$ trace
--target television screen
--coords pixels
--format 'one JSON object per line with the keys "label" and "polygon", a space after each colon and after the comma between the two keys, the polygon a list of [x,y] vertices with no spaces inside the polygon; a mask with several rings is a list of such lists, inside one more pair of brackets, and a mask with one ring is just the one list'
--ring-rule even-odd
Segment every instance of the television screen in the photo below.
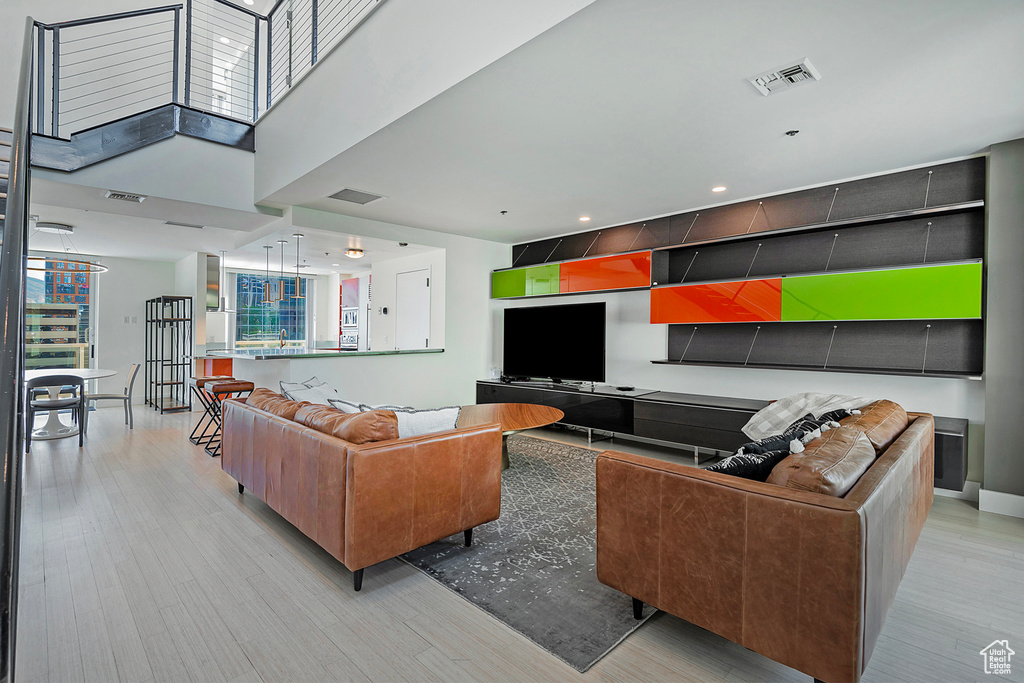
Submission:
{"label": "television screen", "polygon": [[544,378],[598,382],[605,381],[605,302],[595,303],[507,308],[504,312],[503,375],[516,378]]}

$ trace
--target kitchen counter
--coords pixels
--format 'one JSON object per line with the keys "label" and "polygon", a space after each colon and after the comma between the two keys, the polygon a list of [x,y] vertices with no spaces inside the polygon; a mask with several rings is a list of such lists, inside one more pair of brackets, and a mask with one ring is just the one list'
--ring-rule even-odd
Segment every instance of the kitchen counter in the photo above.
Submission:
{"label": "kitchen counter", "polygon": [[335,358],[436,353],[443,353],[443,349],[390,350],[382,351],[365,351],[329,349],[285,348],[281,349],[267,348],[254,348],[250,349],[241,349],[208,351],[206,356],[247,360],[291,360],[307,358]]}

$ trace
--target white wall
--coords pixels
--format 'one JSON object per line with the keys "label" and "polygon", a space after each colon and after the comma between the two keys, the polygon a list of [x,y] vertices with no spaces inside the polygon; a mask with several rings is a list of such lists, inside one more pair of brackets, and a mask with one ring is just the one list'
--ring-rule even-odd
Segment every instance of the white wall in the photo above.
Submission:
{"label": "white wall", "polygon": [[290,94],[274,106],[257,125],[256,198],[263,199],[337,155],[593,2],[589,0],[521,0],[514,5],[466,0],[434,0],[427,2],[389,0],[312,70]]}
{"label": "white wall", "polygon": [[[161,295],[173,293],[175,288],[175,264],[150,261],[104,257],[100,260],[110,271],[95,276],[97,304],[94,321],[96,328],[96,367],[117,370],[119,374],[113,377],[99,380],[97,390],[101,393],[120,393],[123,389],[127,371],[132,363],[143,363],[145,356],[145,301]],[[144,370],[140,369],[134,388],[133,404],[144,404]],[[98,403],[98,407],[117,404]],[[126,316],[130,322],[123,322]]]}
{"label": "white wall", "polygon": [[335,346],[339,339],[339,329],[340,291],[341,276],[337,274],[316,276],[316,305],[314,330],[316,346]]}
{"label": "white wall", "polygon": [[[444,250],[436,250],[401,258],[388,260],[372,265],[373,299],[371,321],[371,349],[376,350],[395,350],[397,313],[396,298],[397,275],[401,273],[425,269],[429,271],[430,285],[430,348],[444,348],[445,342],[446,259]],[[389,310],[387,316],[382,312],[385,307]]]}
{"label": "white wall", "polygon": [[181,296],[188,296],[193,298],[193,309],[194,325],[193,329],[194,355],[199,356],[205,353],[207,336],[206,319],[206,253],[193,253],[175,263],[174,294]]}

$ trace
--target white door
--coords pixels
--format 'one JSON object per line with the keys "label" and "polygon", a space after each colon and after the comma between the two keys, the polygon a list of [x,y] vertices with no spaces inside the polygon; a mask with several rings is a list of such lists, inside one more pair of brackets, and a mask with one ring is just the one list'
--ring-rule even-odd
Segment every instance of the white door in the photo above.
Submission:
{"label": "white door", "polygon": [[396,349],[420,349],[429,347],[430,309],[429,269],[398,273],[396,288],[395,335]]}

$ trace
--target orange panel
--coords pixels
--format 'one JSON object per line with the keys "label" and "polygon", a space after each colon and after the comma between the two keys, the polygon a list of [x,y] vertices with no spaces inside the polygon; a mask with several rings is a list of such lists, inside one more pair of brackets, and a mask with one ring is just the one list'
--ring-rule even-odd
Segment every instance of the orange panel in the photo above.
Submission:
{"label": "orange panel", "polygon": [[232,358],[203,357],[197,357],[195,361],[195,369],[196,376],[203,377],[216,376],[220,375],[225,376],[231,376],[232,370]]}
{"label": "orange panel", "polygon": [[651,252],[618,255],[561,263],[560,270],[559,292],[563,293],[607,290],[643,287],[649,287],[651,274]]}
{"label": "orange panel", "polygon": [[781,278],[683,286],[651,289],[651,323],[697,323],[781,321]]}

